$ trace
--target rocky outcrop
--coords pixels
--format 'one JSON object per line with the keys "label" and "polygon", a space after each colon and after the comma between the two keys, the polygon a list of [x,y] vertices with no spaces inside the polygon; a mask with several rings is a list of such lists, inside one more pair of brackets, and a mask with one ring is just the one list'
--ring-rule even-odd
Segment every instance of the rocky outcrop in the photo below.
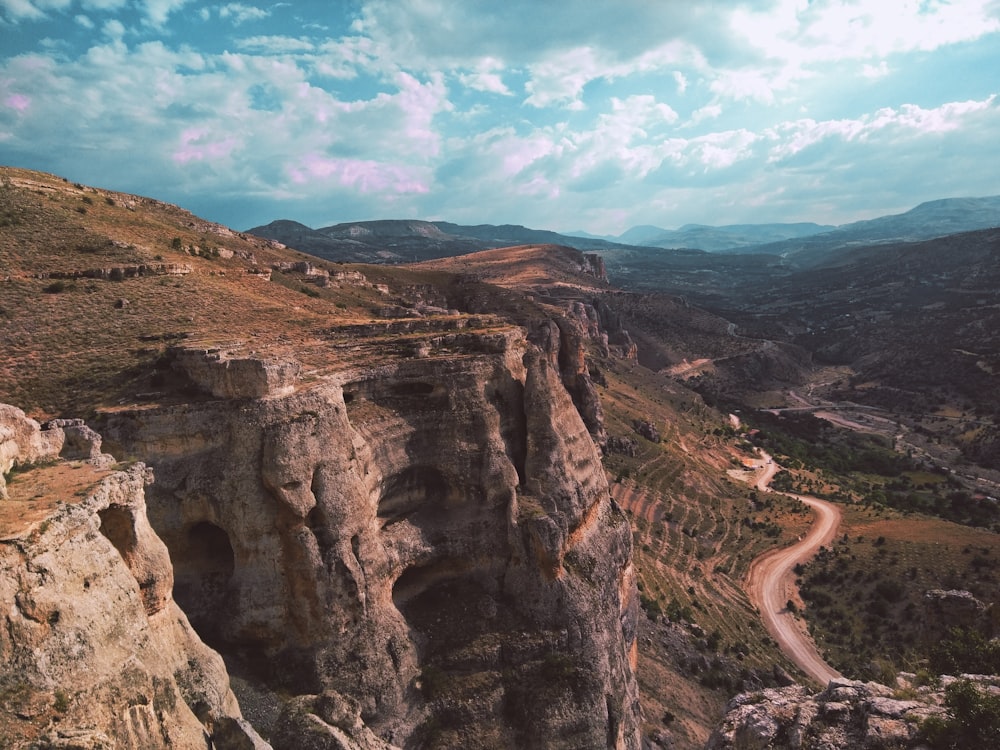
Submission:
{"label": "rocky outcrop", "polygon": [[609,282],[605,262],[601,255],[594,253],[583,253],[584,265],[582,270],[607,284]]}
{"label": "rocky outcrop", "polygon": [[921,635],[924,642],[933,644],[945,637],[952,628],[979,631],[986,639],[996,635],[995,617],[988,606],[977,598],[969,591],[932,589],[925,592],[923,599],[925,616],[922,620],[923,626]]}
{"label": "rocky outcrop", "polygon": [[40,278],[63,279],[95,279],[111,281],[121,281],[126,279],[161,275],[176,276],[190,274],[194,269],[188,264],[164,263],[155,263],[153,264],[135,264],[131,265],[67,271],[55,271],[37,275]]}
{"label": "rocky outcrop", "polygon": [[617,313],[601,298],[596,298],[590,302],[574,301],[569,304],[567,310],[567,317],[578,324],[602,356],[615,356],[622,359],[636,360],[638,356],[638,348],[622,321],[621,316]]}
{"label": "rocky outcrop", "polygon": [[53,461],[59,458],[89,460],[96,464],[105,464],[114,460],[109,456],[105,457],[101,452],[101,436],[84,424],[83,420],[77,419],[50,420],[43,428],[38,422],[27,417],[22,410],[7,404],[0,404],[0,500],[7,499],[6,485],[7,476],[14,468],[30,466],[47,461]]}
{"label": "rocky outcrop", "polygon": [[604,415],[599,396],[590,375],[586,357],[586,339],[589,335],[586,329],[569,317],[539,322],[531,333],[531,341],[542,350],[550,363],[558,369],[564,386],[595,442],[602,448],[606,445],[607,435],[604,423]]}
{"label": "rocky outcrop", "polygon": [[[171,597],[173,576],[167,549],[150,527],[145,512],[144,489],[152,477],[141,463],[126,471],[110,471],[93,432],[77,421],[59,421],[42,430],[15,408],[0,405],[0,451],[19,467],[0,509],[0,735],[15,748],[130,748],[207,747],[219,722],[237,723],[215,741],[217,748],[267,747],[249,726],[240,726],[240,713],[221,658],[203,644]],[[57,460],[61,451],[87,460]]]}
{"label": "rocky outcrop", "polygon": [[[563,370],[553,349],[529,344],[520,328],[509,328],[451,338],[447,350],[431,346],[418,357],[380,355],[372,365],[328,373],[282,396],[236,401],[225,398],[106,415],[105,438],[153,464],[158,481],[149,489],[150,517],[175,560],[175,596],[200,632],[214,647],[247,664],[261,683],[293,696],[276,728],[275,737],[312,736],[310,747],[371,746],[374,741],[406,747],[639,747],[638,701],[634,670],[637,604],[628,521],[611,500],[597,448],[563,383]],[[287,738],[275,746],[303,747]],[[415,345],[393,342],[401,352]]]}
{"label": "rocky outcrop", "polygon": [[635,419],[632,426],[635,432],[650,442],[657,443],[661,442],[661,435],[658,428],[647,420]]}
{"label": "rocky outcrop", "polygon": [[240,349],[238,344],[234,347],[215,347],[199,349],[192,347],[177,347],[171,350],[174,370],[185,376],[200,390],[217,398],[246,399],[286,395],[292,391],[301,369],[297,362],[285,359],[268,358],[234,355],[231,349]]}
{"label": "rocky outcrop", "polygon": [[[897,691],[877,683],[846,680],[832,680],[824,691],[814,695],[799,685],[740,694],[730,701],[723,724],[708,741],[707,750],[740,750],[744,748],[772,748],[776,750],[798,750],[802,748],[823,748],[834,750],[861,748],[893,750],[919,743],[921,723],[931,716],[944,716],[943,693],[925,688],[918,691],[907,685],[907,692],[916,698],[897,699]],[[944,678],[944,685],[955,678]]]}

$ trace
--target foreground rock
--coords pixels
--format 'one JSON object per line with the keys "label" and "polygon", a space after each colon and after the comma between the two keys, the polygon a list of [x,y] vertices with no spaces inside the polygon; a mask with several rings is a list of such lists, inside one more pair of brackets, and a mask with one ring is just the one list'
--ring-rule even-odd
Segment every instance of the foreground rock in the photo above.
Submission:
{"label": "foreground rock", "polygon": [[5,747],[70,748],[203,748],[213,741],[218,748],[267,747],[249,726],[243,723],[221,658],[201,642],[171,597],[173,577],[168,551],[146,521],[144,491],[152,476],[141,463],[125,471],[110,471],[111,457],[100,453],[100,437],[77,421],[60,420],[44,430],[14,407],[0,405],[0,466],[9,477],[0,510],[0,732]]}
{"label": "foreground rock", "polygon": [[[929,718],[946,716],[943,689],[916,688],[902,680],[899,690],[871,682],[844,680],[832,680],[824,691],[814,694],[799,685],[740,694],[730,701],[724,723],[711,737],[707,746],[708,750],[739,750],[745,748],[840,750],[860,748],[893,750],[921,745],[921,724]],[[997,678],[963,676],[994,690]],[[943,687],[956,678],[942,678]]]}

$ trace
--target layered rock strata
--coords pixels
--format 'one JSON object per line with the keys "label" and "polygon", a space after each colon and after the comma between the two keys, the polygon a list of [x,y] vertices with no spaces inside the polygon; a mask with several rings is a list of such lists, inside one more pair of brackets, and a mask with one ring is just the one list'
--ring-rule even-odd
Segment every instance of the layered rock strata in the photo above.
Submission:
{"label": "layered rock strata", "polygon": [[468,334],[457,349],[420,348],[419,358],[376,356],[370,367],[352,366],[252,400],[214,399],[106,415],[107,439],[154,465],[158,481],[149,490],[150,516],[175,561],[175,596],[209,643],[256,669],[257,680],[294,695],[274,730],[277,746],[294,747],[293,736],[325,737],[323,748],[349,741],[366,748],[374,741],[406,747],[639,747],[638,699],[633,671],[637,610],[629,525],[609,495],[597,448],[565,387],[554,350],[529,343],[522,329],[509,327]]}
{"label": "layered rock strata", "polygon": [[[151,528],[145,514],[144,489],[152,477],[141,463],[125,471],[110,471],[111,457],[100,453],[100,437],[80,422],[60,419],[43,429],[17,409],[0,404],[0,468],[12,473],[0,509],[0,734],[8,747],[63,748],[194,748],[214,743],[217,748],[267,747],[241,717],[222,659],[200,640],[172,598],[173,574],[167,549]],[[225,723],[225,739],[214,734]]]}

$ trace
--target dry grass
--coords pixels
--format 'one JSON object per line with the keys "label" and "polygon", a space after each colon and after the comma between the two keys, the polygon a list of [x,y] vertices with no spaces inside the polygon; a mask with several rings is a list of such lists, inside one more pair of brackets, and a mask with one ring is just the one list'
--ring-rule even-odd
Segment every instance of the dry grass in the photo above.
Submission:
{"label": "dry grass", "polygon": [[[53,176],[4,167],[0,172],[0,352],[0,401],[12,402],[38,418],[91,415],[96,408],[134,401],[137,394],[150,390],[155,365],[169,346],[186,341],[202,345],[239,340],[247,351],[296,357],[307,370],[323,369],[345,354],[333,344],[336,328],[373,322],[382,306],[407,305],[412,288],[440,283],[447,274],[334,264],[205,222],[178,208],[158,201],[73,185]],[[52,279],[51,275],[113,267],[168,264],[191,267],[185,275],[147,275],[115,281],[96,278]],[[252,271],[304,260],[333,274],[358,270],[378,278],[362,282],[345,281],[324,287],[302,272],[274,270],[268,282]],[[370,347],[351,356],[383,357],[393,350]]]}
{"label": "dry grass", "polygon": [[0,540],[23,537],[45,522],[59,503],[74,504],[80,502],[99,481],[110,473],[110,469],[100,469],[82,461],[71,461],[42,466],[17,468],[12,472],[7,485],[8,499],[0,503]]}

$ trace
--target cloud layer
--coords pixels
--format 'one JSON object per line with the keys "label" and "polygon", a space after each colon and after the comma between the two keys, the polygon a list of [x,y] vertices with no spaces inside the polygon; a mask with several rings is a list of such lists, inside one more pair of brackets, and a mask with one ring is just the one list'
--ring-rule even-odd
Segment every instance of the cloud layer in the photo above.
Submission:
{"label": "cloud layer", "polygon": [[766,0],[730,4],[512,0],[501,7],[485,0],[431,0],[402,4],[385,0],[339,4],[198,3],[193,0],[0,0],[0,32],[10,43],[0,58],[0,163],[42,168],[77,180],[173,200],[200,214],[242,228],[287,216],[317,227],[341,220],[403,216],[619,233],[632,225],[813,220],[832,224],[905,209],[931,198],[999,193],[1000,183],[988,157],[1000,125],[1000,102],[993,70],[1000,68],[1000,13],[995,3],[980,0],[862,3],[845,0]]}

